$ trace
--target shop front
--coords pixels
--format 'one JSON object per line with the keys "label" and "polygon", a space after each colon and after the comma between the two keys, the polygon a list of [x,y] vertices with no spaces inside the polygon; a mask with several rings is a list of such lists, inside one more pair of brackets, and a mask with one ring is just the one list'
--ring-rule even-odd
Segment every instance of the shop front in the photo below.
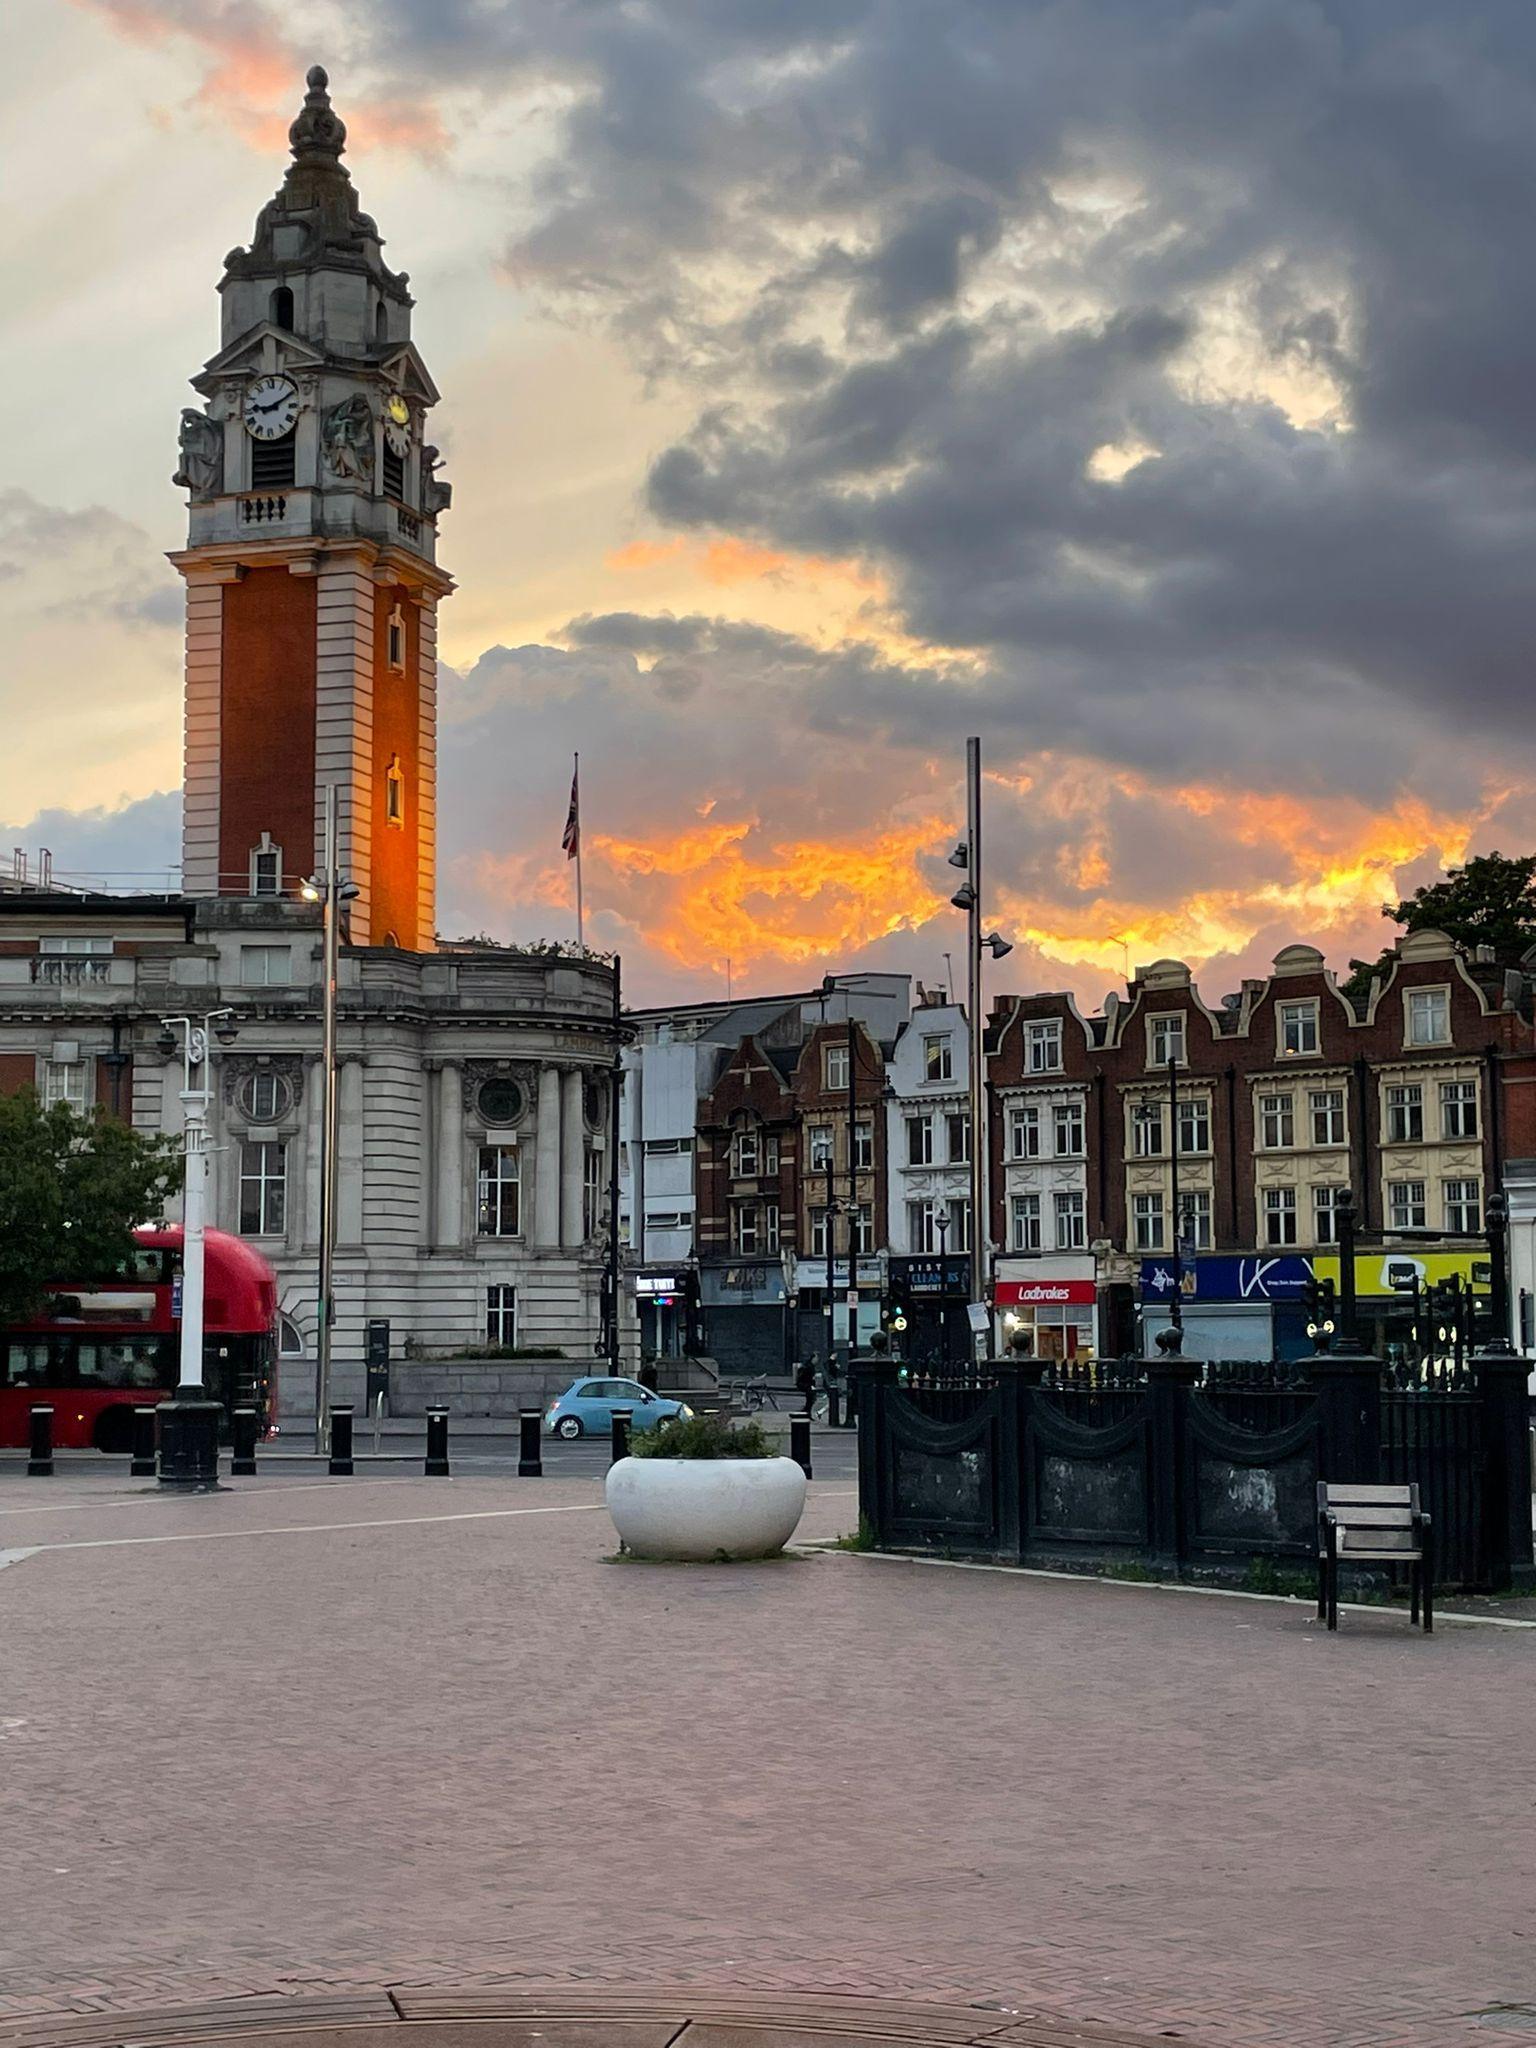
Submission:
{"label": "shop front", "polygon": [[1097,1286],[1092,1258],[1069,1260],[1031,1261],[1026,1274],[1009,1274],[1010,1260],[1000,1260],[994,1291],[994,1340],[1002,1350],[1021,1329],[1031,1335],[1035,1357],[1051,1360],[1080,1360],[1095,1356]]}
{"label": "shop front", "polygon": [[[1405,1249],[1356,1253],[1355,1262],[1356,1318],[1360,1342],[1371,1354],[1395,1361],[1407,1358],[1463,1354],[1491,1337],[1491,1265],[1487,1248],[1464,1245],[1438,1249],[1416,1246]],[[1456,1286],[1462,1307],[1450,1318],[1436,1311],[1432,1292],[1449,1282]],[[1313,1259],[1317,1277],[1340,1286],[1341,1262],[1337,1255],[1318,1254]]]}
{"label": "shop front", "polygon": [[683,1357],[689,1349],[690,1312],[697,1297],[697,1277],[683,1264],[642,1268],[634,1274],[634,1291],[642,1359]]}
{"label": "shop front", "polygon": [[723,1377],[780,1375],[786,1368],[789,1339],[789,1304],[784,1272],[778,1260],[701,1265],[698,1278],[709,1352]]}
{"label": "shop front", "polygon": [[973,1346],[966,1309],[970,1288],[970,1260],[964,1255],[891,1256],[889,1262],[889,1329],[894,1357],[916,1364],[941,1366],[971,1359]]}
{"label": "shop front", "polygon": [[1185,1356],[1207,1360],[1266,1360],[1307,1355],[1313,1347],[1306,1333],[1305,1289],[1313,1270],[1310,1258],[1300,1254],[1211,1255],[1181,1262],[1176,1276],[1174,1262],[1166,1257],[1144,1259],[1140,1270],[1141,1352],[1152,1356],[1158,1334],[1172,1323],[1170,1300],[1177,1287],[1181,1304]]}
{"label": "shop front", "polygon": [[[852,1315],[854,1346],[863,1351],[870,1336],[881,1327],[885,1277],[883,1259],[877,1254],[857,1258],[851,1288],[847,1256],[834,1259],[832,1279],[832,1346],[846,1352]],[[796,1360],[824,1362],[827,1345],[827,1263],[825,1258],[798,1258],[794,1268],[796,1300]]]}

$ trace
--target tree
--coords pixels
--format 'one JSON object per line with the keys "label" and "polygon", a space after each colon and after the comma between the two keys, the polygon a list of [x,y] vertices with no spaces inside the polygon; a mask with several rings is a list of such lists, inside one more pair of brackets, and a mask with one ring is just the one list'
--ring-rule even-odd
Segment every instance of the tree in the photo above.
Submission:
{"label": "tree", "polygon": [[[1440,930],[1465,947],[1490,946],[1498,966],[1514,967],[1536,940],[1536,855],[1510,859],[1495,851],[1448,870],[1443,881],[1424,886],[1394,906],[1384,906],[1381,914],[1407,931]],[[1375,963],[1351,960],[1351,975],[1343,986],[1348,994],[1367,992],[1372,974],[1382,971],[1392,958],[1388,948]]]}
{"label": "tree", "polygon": [[144,1136],[101,1110],[86,1118],[62,1103],[44,1109],[32,1088],[0,1099],[0,1324],[35,1315],[44,1303],[48,1282],[99,1277],[120,1269],[132,1250],[132,1228],[161,1213],[165,1199],[180,1186],[182,1166],[174,1139]]}

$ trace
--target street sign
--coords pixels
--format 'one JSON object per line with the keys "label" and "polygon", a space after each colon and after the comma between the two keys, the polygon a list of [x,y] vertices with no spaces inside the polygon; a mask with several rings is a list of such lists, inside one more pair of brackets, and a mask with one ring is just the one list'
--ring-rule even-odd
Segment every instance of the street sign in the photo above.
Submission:
{"label": "street sign", "polygon": [[846,1294],[846,1303],[850,1309],[857,1309],[860,1302],[860,1296],[857,1288],[850,1288]]}
{"label": "street sign", "polygon": [[173,1320],[180,1320],[182,1316],[183,1286],[183,1276],[178,1273],[173,1277],[171,1293],[170,1312]]}
{"label": "street sign", "polygon": [[986,1335],[990,1326],[989,1311],[985,1303],[969,1302],[967,1306],[967,1316],[970,1329],[975,1335]]}

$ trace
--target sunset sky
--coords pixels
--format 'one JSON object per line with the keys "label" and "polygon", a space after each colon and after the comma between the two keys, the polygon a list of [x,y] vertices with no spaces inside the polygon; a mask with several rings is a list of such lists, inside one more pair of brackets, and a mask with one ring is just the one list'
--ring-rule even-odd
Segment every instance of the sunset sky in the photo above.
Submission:
{"label": "sunset sky", "polygon": [[573,748],[582,750],[589,942],[622,951],[634,999],[701,998],[803,984],[830,968],[898,967],[937,982],[963,923],[948,907],[966,733],[984,736],[991,920],[1018,942],[995,986],[1071,988],[1094,1005],[1130,963],[1187,957],[1213,1000],[1300,938],[1341,964],[1390,936],[1378,907],[1474,850],[1536,848],[1529,672],[1536,629],[1536,167],[1536,9],[1511,0],[294,0],[11,0],[3,98],[6,454],[0,492],[3,845],[50,846],[61,871],[173,886],[179,828],[180,582],[162,558],[185,537],[184,495],[169,484],[187,379],[217,347],[219,266],[279,184],[307,65],[326,64],[356,186],[417,298],[413,333],[445,397],[432,422],[456,496],[439,547],[460,588],[443,610],[441,932],[571,936],[563,826]]}

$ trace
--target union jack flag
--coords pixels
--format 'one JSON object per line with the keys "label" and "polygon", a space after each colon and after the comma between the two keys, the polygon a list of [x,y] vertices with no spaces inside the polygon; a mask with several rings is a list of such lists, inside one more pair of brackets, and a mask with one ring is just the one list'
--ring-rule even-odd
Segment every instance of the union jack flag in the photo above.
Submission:
{"label": "union jack flag", "polygon": [[579,762],[574,770],[567,818],[562,839],[562,847],[569,859],[579,858],[580,850],[579,785]]}

